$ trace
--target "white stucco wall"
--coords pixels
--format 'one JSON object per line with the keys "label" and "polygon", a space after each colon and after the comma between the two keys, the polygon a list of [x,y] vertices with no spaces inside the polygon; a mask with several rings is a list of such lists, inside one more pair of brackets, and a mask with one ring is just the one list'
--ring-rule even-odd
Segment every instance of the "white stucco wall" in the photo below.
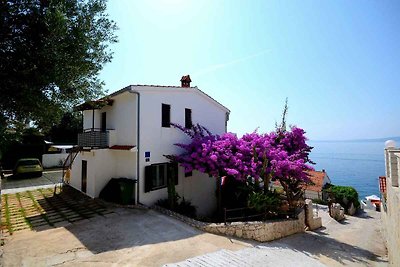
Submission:
{"label": "white stucco wall", "polygon": [[388,250],[389,266],[400,266],[400,255],[399,251],[400,247],[400,229],[399,225],[400,219],[400,194],[399,181],[398,181],[400,174],[400,148],[389,148],[385,150],[386,176],[386,185],[387,189],[386,196],[386,210],[382,206],[381,215],[383,225],[382,229],[386,239],[386,245]]}
{"label": "white stucco wall", "polygon": [[[86,159],[88,163],[87,180],[87,194],[92,197],[98,197],[101,190],[111,177],[121,177],[136,178],[136,167],[137,157],[139,157],[139,202],[146,205],[153,205],[157,200],[168,197],[166,188],[144,193],[144,170],[146,165],[168,162],[164,155],[180,153],[180,149],[173,144],[190,142],[189,138],[178,129],[161,127],[161,103],[171,105],[171,122],[184,125],[185,121],[185,108],[190,108],[192,112],[192,120],[194,124],[199,123],[215,134],[221,134],[225,132],[225,121],[228,110],[195,88],[179,88],[134,86],[130,89],[140,93],[140,145],[137,152],[121,151],[114,151],[107,149],[93,150],[89,152],[81,152],[76,159],[72,170],[71,185],[79,190],[81,189],[81,161]],[[137,110],[138,96],[133,93],[125,92],[111,98],[115,101],[112,106],[107,106],[95,111],[95,121],[94,128],[100,128],[101,112],[107,112],[107,129],[115,129],[115,142],[119,145],[137,145]],[[183,168],[179,168],[179,183],[176,187],[176,192],[197,207],[198,215],[208,215],[216,209],[216,198],[215,194],[216,186],[215,178],[211,178],[207,175],[194,171],[192,177],[184,177]],[[84,111],[84,128],[92,128],[92,111]],[[146,163],[144,154],[148,150],[151,154],[150,161]]]}
{"label": "white stucco wall", "polygon": [[322,199],[322,192],[318,192],[309,190],[305,190],[304,194],[305,198],[313,200],[314,199]]}
{"label": "white stucco wall", "polygon": [[[106,106],[99,110],[95,110],[94,128],[101,128],[101,114],[106,111],[106,129],[114,129],[113,133],[115,141],[113,143],[117,145],[136,145],[136,141],[137,135],[136,131],[137,127],[136,120],[137,122],[137,95],[125,92],[112,98],[114,101],[112,106]],[[84,111],[84,120],[83,118],[84,129],[88,129],[92,128],[92,110],[87,110],[89,111]]]}
{"label": "white stucco wall", "polygon": [[87,195],[94,197],[98,197],[101,191],[111,178],[118,178],[123,177],[132,179],[136,179],[136,152],[125,151],[104,149],[99,149],[97,150],[93,150],[89,152],[80,152],[74,162],[71,175],[70,185],[76,189],[81,190],[81,182],[82,160],[87,160]]}
{"label": "white stucco wall", "polygon": [[[221,134],[225,132],[226,110],[217,105],[207,97],[205,97],[190,88],[151,88],[141,87],[132,89],[140,91],[140,144],[138,156],[139,156],[139,172],[140,202],[146,205],[151,205],[159,199],[168,197],[166,188],[144,193],[144,167],[151,164],[168,162],[164,155],[181,153],[181,150],[173,144],[180,143],[190,142],[189,138],[179,130],[173,127],[169,128],[165,128],[161,127],[161,107],[162,103],[171,105],[171,122],[184,125],[185,121],[185,108],[190,108],[192,111],[192,120],[193,124],[199,123],[215,134]],[[191,200],[192,204],[198,207],[198,215],[206,215],[214,211],[216,203],[215,191],[216,187],[215,179],[211,178],[204,174],[197,172],[193,172],[193,177],[184,177],[182,167],[179,176],[179,183],[176,187],[178,194],[187,200]],[[151,154],[150,161],[146,163],[144,154],[148,150]]]}
{"label": "white stucco wall", "polygon": [[216,187],[217,182],[215,177],[210,177],[206,174],[201,173],[193,170],[193,177],[184,177],[183,170],[182,167],[181,179],[183,182],[179,188],[179,191],[182,196],[185,196],[185,200],[190,200],[193,205],[197,207],[197,214],[203,216],[211,215],[217,208]]}

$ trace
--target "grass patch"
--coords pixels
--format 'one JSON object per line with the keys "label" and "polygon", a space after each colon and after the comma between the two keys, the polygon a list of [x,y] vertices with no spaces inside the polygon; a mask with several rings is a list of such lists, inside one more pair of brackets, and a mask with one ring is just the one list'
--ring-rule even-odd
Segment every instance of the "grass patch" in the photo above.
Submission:
{"label": "grass patch", "polygon": [[6,218],[5,226],[7,227],[8,231],[10,234],[11,235],[13,234],[14,230],[13,230],[10,218],[10,213],[8,203],[8,195],[6,195],[8,194],[4,195],[5,207],[5,220]]}
{"label": "grass patch", "polygon": [[21,197],[19,193],[16,193],[16,197],[19,203],[20,207],[19,211],[24,219],[25,223],[29,226],[30,229],[32,229],[32,225],[30,221],[29,220],[28,218],[27,220],[27,214],[26,216],[25,210],[22,205],[21,201]]}

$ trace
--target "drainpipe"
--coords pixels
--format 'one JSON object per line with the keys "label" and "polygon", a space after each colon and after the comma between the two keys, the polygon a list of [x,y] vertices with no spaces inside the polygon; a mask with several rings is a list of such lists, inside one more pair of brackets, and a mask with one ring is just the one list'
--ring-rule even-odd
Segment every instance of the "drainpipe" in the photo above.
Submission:
{"label": "drainpipe", "polygon": [[92,109],[92,131],[94,131],[95,116],[95,109]]}
{"label": "drainpipe", "polygon": [[129,92],[137,95],[137,126],[137,145],[136,143],[137,149],[137,174],[136,172],[137,180],[137,197],[136,201],[138,204],[142,204],[140,202],[140,186],[139,182],[140,182],[139,178],[140,172],[139,164],[140,154],[140,94],[138,91],[130,90]]}

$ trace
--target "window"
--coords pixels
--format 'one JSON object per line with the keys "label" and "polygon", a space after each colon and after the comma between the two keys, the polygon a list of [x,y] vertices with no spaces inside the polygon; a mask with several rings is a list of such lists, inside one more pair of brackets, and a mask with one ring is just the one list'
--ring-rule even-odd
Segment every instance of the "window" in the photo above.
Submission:
{"label": "window", "polygon": [[162,104],[162,127],[170,127],[170,107],[171,109],[170,105],[166,104]]}
{"label": "window", "polygon": [[191,128],[192,126],[192,110],[187,108],[185,108],[185,128]]}
{"label": "window", "polygon": [[178,183],[178,164],[174,163],[162,163],[158,164],[153,164],[145,167],[145,192],[147,192],[167,187],[168,179],[174,179],[175,185],[179,184]]}

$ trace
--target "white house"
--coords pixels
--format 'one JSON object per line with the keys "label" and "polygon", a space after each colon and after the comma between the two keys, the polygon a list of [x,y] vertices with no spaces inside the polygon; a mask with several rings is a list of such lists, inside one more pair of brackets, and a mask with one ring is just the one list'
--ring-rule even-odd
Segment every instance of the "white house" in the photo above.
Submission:
{"label": "white house", "polygon": [[307,172],[312,183],[313,184],[306,185],[304,188],[304,194],[305,198],[312,199],[318,199],[322,200],[323,198],[323,190],[324,186],[328,183],[331,183],[331,181],[325,170],[321,170],[323,171],[309,171]]}
{"label": "white house", "polygon": [[[325,196],[323,194],[323,190],[326,184],[331,183],[331,181],[325,170],[321,170],[323,171],[307,171],[307,173],[310,179],[311,183],[303,186],[304,193],[304,197],[307,199],[318,199],[323,200]],[[272,183],[273,188],[282,188],[281,183],[277,180]]]}
{"label": "white house", "polygon": [[[224,106],[196,87],[190,87],[190,75],[182,77],[180,86],[136,85],[128,86],[100,100],[84,103],[76,108],[83,111],[83,124],[84,132],[78,136],[78,143],[80,150],[71,167],[70,185],[92,197],[98,197],[101,191],[111,178],[124,177],[137,180],[137,188],[135,200],[143,205],[153,205],[158,199],[167,198],[167,190],[166,186],[168,171],[167,165],[169,161],[163,156],[180,153],[180,149],[173,144],[187,142],[191,140],[178,129],[172,127],[169,123],[175,123],[188,127],[192,124],[198,123],[205,127],[215,134],[225,134],[230,111]],[[216,205],[216,179],[194,170],[190,176],[185,174],[183,168],[179,167],[176,192],[197,207],[198,215],[206,215],[212,212]]]}

